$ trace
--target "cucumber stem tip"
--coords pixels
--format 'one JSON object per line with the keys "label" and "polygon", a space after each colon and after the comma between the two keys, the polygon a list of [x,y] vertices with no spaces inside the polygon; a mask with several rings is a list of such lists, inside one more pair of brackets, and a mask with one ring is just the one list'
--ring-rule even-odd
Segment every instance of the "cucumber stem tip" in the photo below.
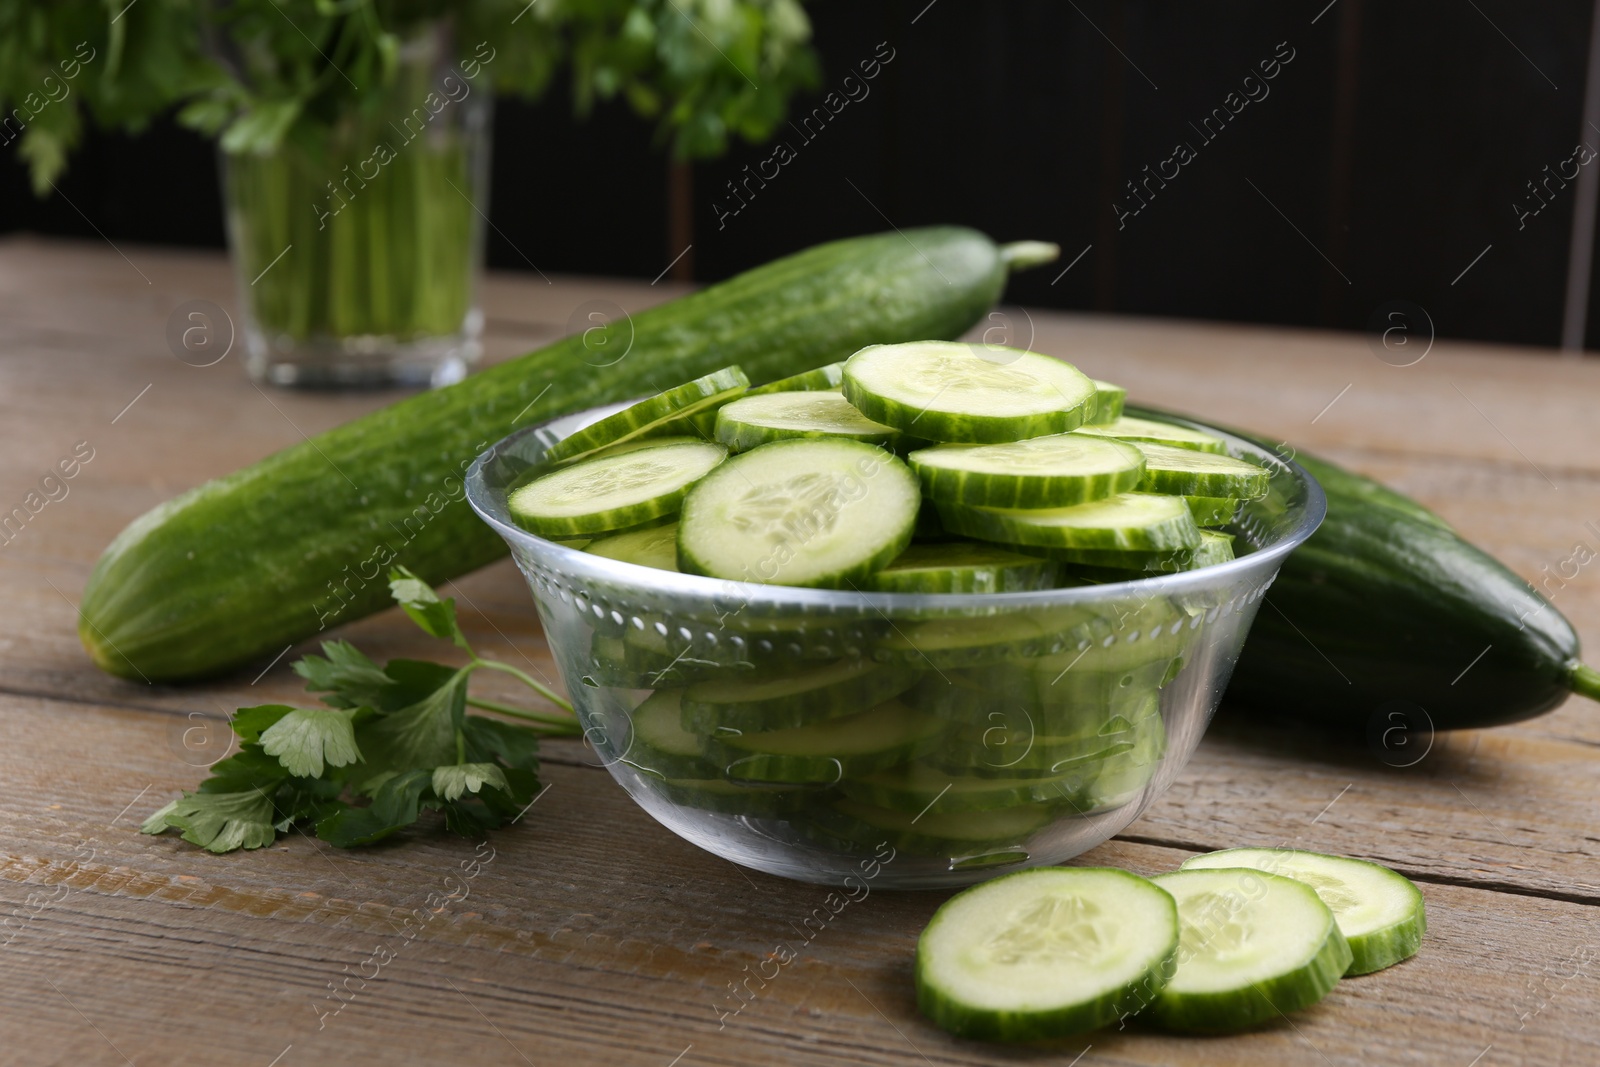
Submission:
{"label": "cucumber stem tip", "polygon": [[1060,256],[1060,246],[1054,243],[1038,241],[1017,241],[1000,246],[999,253],[1002,261],[1011,272],[1027,269],[1055,261]]}
{"label": "cucumber stem tip", "polygon": [[1593,700],[1600,701],[1600,672],[1581,663],[1574,663],[1569,671],[1568,680],[1568,686],[1574,692]]}

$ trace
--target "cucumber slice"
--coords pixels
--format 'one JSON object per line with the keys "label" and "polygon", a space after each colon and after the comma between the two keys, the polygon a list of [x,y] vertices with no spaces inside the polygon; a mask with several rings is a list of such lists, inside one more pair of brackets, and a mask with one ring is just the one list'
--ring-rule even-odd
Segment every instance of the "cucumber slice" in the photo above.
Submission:
{"label": "cucumber slice", "polygon": [[923,438],[939,441],[1003,442],[1068,431],[1082,424],[1093,413],[1095,388],[1091,380],[1069,364],[1044,355],[1001,346],[927,341],[865,347],[845,361],[843,395],[869,418]]}
{"label": "cucumber slice", "polygon": [[1002,876],[959,893],[940,907],[921,935],[916,949],[915,980],[919,1009],[940,1027],[963,1037],[1010,1041],[1058,1038],[1098,1028],[1138,1008],[1151,991],[1161,989],[1172,975],[1178,955],[1179,919],[1172,897],[1144,878],[1116,869],[1041,867]]}
{"label": "cucumber slice", "polygon": [[995,616],[960,616],[928,619],[920,622],[899,624],[879,641],[873,656],[884,662],[950,668],[995,662],[1016,655],[1038,654],[1060,644],[1059,636],[1054,634],[1042,613],[1017,613]]}
{"label": "cucumber slice", "polygon": [[746,395],[719,409],[715,425],[715,438],[735,452],[746,451],[775,440],[798,438],[839,437],[887,447],[893,446],[901,436],[897,429],[869,420],[836,391],[813,391],[809,392],[776,392],[753,396]]}
{"label": "cucumber slice", "polygon": [[1016,719],[1010,724],[1020,728],[1029,722],[1037,732],[1081,737],[1098,729],[1102,719],[1109,714],[1125,714],[1162,685],[1175,649],[1150,646],[1147,660],[1127,668],[1097,669],[1094,649],[1030,658],[1008,658],[1002,662],[952,669],[924,677],[905,699],[911,704],[932,714],[967,723],[992,723],[994,711]]}
{"label": "cucumber slice", "polygon": [[717,766],[705,756],[705,737],[683,729],[681,722],[682,689],[660,689],[649,696],[632,711],[632,736],[622,761],[642,771],[663,779],[709,779],[717,776]]}
{"label": "cucumber slice", "polygon": [[[987,727],[983,716],[968,721],[974,724],[957,727],[936,753],[925,758],[925,762],[953,774],[970,774],[985,777],[1028,777],[1057,775],[1070,771],[1087,771],[1086,761],[1096,761],[1101,765],[1083,775],[1082,789],[1089,790],[1103,777],[1111,784],[1107,769],[1120,773],[1128,764],[1140,762],[1122,758],[1130,752],[1165,748],[1146,739],[1161,728],[1155,695],[1148,694],[1126,715],[1114,712],[1083,713],[1077,721],[1054,726],[1036,721],[1031,715],[997,709],[988,713]],[[1075,730],[1073,734],[1052,734],[1046,730]]]}
{"label": "cucumber slice", "polygon": [[1096,390],[1094,417],[1088,421],[1090,425],[1105,425],[1110,424],[1121,418],[1127,393],[1125,388],[1110,382],[1091,378]]}
{"label": "cucumber slice", "polygon": [[841,386],[842,380],[843,362],[838,362],[787,377],[759,386],[748,389],[745,395],[750,396],[779,392],[838,390]]}
{"label": "cucumber slice", "polygon": [[678,562],[682,571],[719,578],[825,588],[852,587],[892,561],[909,544],[921,499],[916,478],[902,461],[872,445],[837,438],[773,442],[732,458],[688,493],[679,523]]}
{"label": "cucumber slice", "polygon": [[1223,531],[1201,529],[1201,543],[1193,551],[1189,569],[1194,569],[1228,561],[1236,558],[1234,549],[1235,539],[1234,534]]}
{"label": "cucumber slice", "polygon": [[677,572],[676,557],[677,523],[671,522],[646,529],[616,534],[589,542],[584,550],[595,555],[662,570]]}
{"label": "cucumber slice", "polygon": [[1168,551],[1198,547],[1201,533],[1182,498],[1146,493],[1124,493],[1103,500],[1052,509],[989,508],[958,504],[939,504],[940,520],[947,529],[967,536],[1010,544],[1056,548]]}
{"label": "cucumber slice", "polygon": [[820,819],[817,829],[826,836],[856,845],[886,842],[897,849],[925,855],[943,855],[960,861],[978,856],[997,856],[1019,860],[1028,858],[1022,842],[1055,818],[1056,809],[1047,805],[1033,804],[995,811],[946,813],[911,813],[892,810],[843,798],[834,804],[832,816]]}
{"label": "cucumber slice", "polygon": [[1117,748],[1096,759],[1092,767],[1085,767],[1088,779],[1074,800],[1074,806],[1080,814],[1086,815],[1123,806],[1140,798],[1163,760],[1167,749],[1167,734],[1163,718],[1157,713],[1125,721],[1125,727],[1114,735],[1119,743]]}
{"label": "cucumber slice", "polygon": [[723,446],[686,438],[663,438],[650,446],[580,461],[548,473],[513,491],[506,504],[513,517],[534,533],[547,536],[568,536],[615,531],[677,512],[688,488],[724,461],[727,453]]}
{"label": "cucumber slice", "polygon": [[753,670],[786,672],[843,659],[861,659],[882,630],[889,628],[883,620],[863,619],[830,626],[826,620],[787,619],[794,626],[783,629],[763,627],[758,619],[745,620],[731,615],[718,629],[692,628],[676,624],[670,616],[627,623],[624,638],[630,664],[636,656],[642,661],[673,662],[695,669],[705,676],[746,675]]}
{"label": "cucumber slice", "polygon": [[1144,459],[1138,447],[1124,442],[1072,434],[1055,434],[995,445],[968,445],[946,444],[913,452],[906,458],[919,477],[927,496],[939,502],[1010,508],[1056,508],[1102,499],[1133,489],[1144,478]]}
{"label": "cucumber slice", "polygon": [[574,461],[592,455],[599,450],[649,436],[669,423],[702,413],[742,394],[749,385],[749,380],[739,366],[729,366],[646,399],[577,431],[551,446],[543,458],[550,463]]}
{"label": "cucumber slice", "polygon": [[1052,587],[1058,569],[1049,561],[990,545],[967,541],[956,541],[931,544],[913,544],[862,587],[884,592],[915,593],[986,593],[1034,590]]}
{"label": "cucumber slice", "polygon": [[1202,527],[1213,527],[1226,525],[1232,522],[1242,502],[1237,498],[1193,496],[1186,496],[1186,501],[1197,524]]}
{"label": "cucumber slice", "polygon": [[[639,647],[624,635],[597,629],[592,639],[589,658],[579,673],[585,685],[631,689],[653,689],[665,686],[682,686],[738,668],[742,665],[707,661],[686,656],[664,656],[650,649]],[[750,664],[743,664],[743,669],[748,671]]]}
{"label": "cucumber slice", "polygon": [[[945,743],[941,750],[926,759],[927,763],[952,777],[975,776],[982,778],[1028,778],[1058,775],[1089,760],[1109,760],[1133,748],[1134,739],[1111,736],[1104,739],[1064,739],[1042,735],[1030,737],[1024,732],[994,727],[983,731],[970,727]],[[1077,794],[1056,794],[1050,799],[1077,801]],[[1094,775],[1083,775],[1079,788],[1086,788],[1092,784]]]}
{"label": "cucumber slice", "polygon": [[718,678],[691,685],[685,692],[682,704],[683,725],[688,730],[709,732],[720,728],[730,731],[770,731],[802,726],[869,708],[900,695],[914,684],[919,673],[908,667],[879,664],[866,660],[845,660],[794,672],[747,678]]}
{"label": "cucumber slice", "polygon": [[[1233,535],[1212,530],[1200,529],[1199,542],[1194,548],[1165,552],[1148,552],[1086,549],[1048,549],[1042,550],[1052,559],[1102,570],[1170,573],[1197,569],[1234,559]],[[1112,580],[1128,580],[1138,575],[1110,575]]]}
{"label": "cucumber slice", "polygon": [[740,732],[721,727],[712,733],[713,750],[723,764],[724,777],[739,781],[833,784],[845,776],[869,773],[919,755],[936,745],[949,728],[948,723],[891,700],[866,711],[834,718],[810,726],[760,732]]}
{"label": "cucumber slice", "polygon": [[1207,869],[1219,867],[1246,867],[1286,876],[1311,886],[1332,911],[1354,957],[1345,975],[1361,975],[1383,969],[1416,954],[1426,930],[1424,897],[1410,880],[1383,865],[1361,860],[1279,848],[1235,848],[1193,857],[1183,863],[1183,869]]}
{"label": "cucumber slice", "polygon": [[1226,443],[1215,436],[1180,426],[1148,419],[1122,415],[1109,424],[1082,427],[1076,432],[1138,443],[1149,442],[1211,453],[1226,454]]}
{"label": "cucumber slice", "polygon": [[652,783],[655,791],[676,805],[749,818],[756,818],[786,815],[804,807],[813,800],[813,791],[801,788],[731,782],[722,778],[692,779],[672,779]]}
{"label": "cucumber slice", "polygon": [[1351,962],[1351,951],[1328,907],[1309,886],[1289,878],[1245,868],[1185,869],[1151,879],[1176,901],[1181,927],[1177,972],[1155,998],[1147,1012],[1153,1022],[1167,1029],[1219,1033],[1246,1029],[1317,1002],[1332,989]]}
{"label": "cucumber slice", "polygon": [[1139,488],[1146,491],[1186,496],[1256,498],[1267,494],[1270,474],[1256,464],[1225,455],[1146,442],[1136,446],[1145,456],[1145,474]]}
{"label": "cucumber slice", "polygon": [[874,655],[884,662],[952,668],[1000,660],[1037,646],[1046,637],[1042,627],[1029,616],[1017,614],[992,618],[974,617],[937,618],[898,626],[880,641]]}
{"label": "cucumber slice", "polygon": [[847,797],[879,807],[914,813],[923,812],[941,813],[991,811],[1029,804],[1060,804],[1075,800],[1093,781],[1098,772],[1098,761],[1111,755],[1112,743],[1101,749],[1092,749],[1080,759],[1049,768],[1045,773],[998,776],[977,776],[953,774],[930,761],[913,762],[840,782],[840,789]]}

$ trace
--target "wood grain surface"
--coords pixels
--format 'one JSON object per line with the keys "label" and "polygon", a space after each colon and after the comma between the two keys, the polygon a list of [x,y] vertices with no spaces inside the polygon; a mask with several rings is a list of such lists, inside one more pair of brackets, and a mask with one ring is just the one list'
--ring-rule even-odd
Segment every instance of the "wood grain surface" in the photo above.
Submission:
{"label": "wood grain surface", "polygon": [[[1377,859],[1417,879],[1429,904],[1429,936],[1417,958],[1383,973],[1343,982],[1319,1007],[1252,1035],[1198,1040],[1110,1030],[1053,1048],[1003,1049],[955,1040],[924,1023],[911,1000],[909,969],[915,935],[946,894],[872,892],[807,941],[794,932],[822,891],[742,869],[673,837],[632,804],[578,742],[547,745],[547,792],[519,825],[480,844],[425,831],[396,846],[340,852],[299,834],[261,851],[218,857],[136,832],[139,822],[225,751],[230,708],[300,695],[286,656],[230,678],[182,688],[130,684],[95,672],[76,642],[74,605],[99,551],[124,524],[160,500],[389,401],[399,394],[261,392],[231,357],[204,369],[174,359],[163,334],[172,309],[193,298],[236,309],[226,262],[212,255],[19,239],[0,243],[0,500],[7,509],[81,441],[95,450],[65,499],[50,503],[0,553],[7,611],[0,618],[0,948],[0,1064],[293,1064],[322,1062],[677,1065],[720,1064],[1437,1064],[1453,1067],[1600,1063],[1600,715],[1582,699],[1518,727],[1438,735],[1419,764],[1391,769],[1366,749],[1223,713],[1176,784],[1121,836],[1077,860],[1154,874],[1213,847],[1283,843]],[[1359,336],[1000,309],[1012,338],[1128,385],[1133,399],[1253,428],[1377,476],[1425,502],[1532,580],[1584,542],[1600,549],[1600,366],[1546,354],[1437,341],[1413,367],[1385,364]],[[490,276],[485,287],[489,359],[506,358],[560,335],[586,300],[635,311],[683,290],[588,279]],[[555,678],[522,579],[504,562],[446,586],[479,649]],[[438,648],[391,612],[342,631],[375,656],[438,655]],[[1600,647],[1600,577],[1587,568],[1554,596],[1591,645]],[[799,956],[734,1016],[727,991],[784,942]]]}

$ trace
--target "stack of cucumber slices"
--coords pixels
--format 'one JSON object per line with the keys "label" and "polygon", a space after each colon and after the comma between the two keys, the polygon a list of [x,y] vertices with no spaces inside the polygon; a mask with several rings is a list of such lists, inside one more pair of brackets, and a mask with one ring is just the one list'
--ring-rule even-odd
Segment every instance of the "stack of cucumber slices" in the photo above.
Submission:
{"label": "stack of cucumber slices", "polygon": [[1227,454],[1222,440],[1191,429],[1121,415],[1124,391],[1050,357],[1006,347],[931,341],[867,347],[846,361],[754,389],[734,366],[655,396],[584,428],[551,447],[546,470],[510,495],[509,510],[530,531],[556,539],[585,539],[588,550],[626,561],[718,578],[786,585],[901,592],[985,592],[1046,587],[1197,568],[1233,558],[1232,536],[1213,528],[1229,523],[1240,502],[1267,492],[1268,471]]}
{"label": "stack of cucumber slices", "polygon": [[[1266,492],[1267,471],[1227,454],[1224,441],[1191,428],[1122,416],[1123,391],[1046,355],[997,346],[923,342],[864,348],[846,361],[755,388],[730,367],[601,418],[560,441],[507,497],[508,511],[531,532],[620,563],[718,578],[731,608],[711,622],[684,611],[599,612],[587,617],[588,656],[561,665],[569,683],[607,690],[606,705],[627,712],[629,731],[608,730],[607,758],[639,774],[639,784],[676,805],[766,822],[763,834],[830,852],[872,850],[881,842],[952,870],[1020,865],[1058,823],[1122,808],[1145,797],[1168,748],[1160,692],[1180,671],[1212,608],[1197,595],[1130,594],[1112,606],[1027,603],[1011,609],[950,606],[962,596],[1117,582],[1231,560],[1230,522],[1241,502]],[[743,611],[740,582],[901,594],[945,594],[940,607],[828,613]],[[627,600],[626,573],[605,580]]]}
{"label": "stack of cucumber slices", "polygon": [[1322,1000],[1342,976],[1371,973],[1415,954],[1426,927],[1423,899],[1413,883],[1394,871],[1370,862],[1285,849],[1243,848],[1200,855],[1185,862],[1180,870],[1148,879],[1120,870],[1101,868],[1038,868],[1003,876],[956,895],[939,909],[918,940],[915,975],[919,1007],[938,1025],[963,1037],[1026,1042],[1068,1036],[1136,1016],[1161,1029],[1220,1034],[1259,1026]]}

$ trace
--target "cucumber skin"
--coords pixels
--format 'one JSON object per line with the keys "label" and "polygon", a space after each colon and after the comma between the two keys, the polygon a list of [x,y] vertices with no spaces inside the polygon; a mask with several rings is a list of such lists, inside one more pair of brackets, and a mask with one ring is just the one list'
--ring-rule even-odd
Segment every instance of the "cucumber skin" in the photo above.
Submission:
{"label": "cucumber skin", "polygon": [[736,362],[758,383],[838,361],[867,344],[956,337],[978,321],[1001,294],[1007,272],[997,247],[980,232],[958,227],[935,227],[820,244],[631,318],[633,342],[620,374],[590,365],[581,333],[479,373],[453,386],[415,396],[292,446],[241,470],[202,485],[136,518],[101,555],[81,598],[78,633],[95,664],[116,676],[150,682],[201,678],[277,654],[286,646],[390,606],[386,575],[391,565],[406,565],[432,586],[505,556],[506,545],[467,505],[461,479],[474,457],[513,429],[678,384]]}
{"label": "cucumber skin", "polygon": [[[1437,730],[1491,727],[1533,718],[1563,703],[1581,653],[1578,636],[1566,618],[1517,574],[1455,533],[1442,519],[1407,497],[1327,461],[1300,452],[1294,459],[1319,481],[1327,497],[1327,516],[1318,531],[1286,559],[1267,599],[1275,609],[1258,613],[1230,684],[1226,703],[1283,720],[1298,717],[1363,731],[1384,704],[1400,699],[1421,706]],[[1279,443],[1234,431],[1270,450]],[[1452,684],[1486,647],[1460,686]],[[1325,654],[1349,680],[1349,684],[1329,667]]]}
{"label": "cucumber skin", "polygon": [[1349,946],[1335,924],[1327,940],[1305,970],[1294,975],[1271,978],[1248,987],[1255,993],[1253,1009],[1244,1009],[1240,1003],[1246,992],[1238,989],[1216,994],[1189,993],[1179,996],[1162,992],[1145,1012],[1151,1023],[1165,1030],[1203,1034],[1225,1034],[1253,1028],[1284,1017],[1288,1012],[1302,1009],[1318,1002],[1335,987],[1350,965],[1352,956]]}
{"label": "cucumber skin", "polygon": [[605,418],[572,434],[551,446],[543,458],[550,463],[570,463],[598,454],[603,450],[651,436],[676,422],[693,420],[710,408],[713,415],[719,406],[740,396],[748,389],[749,382],[741,367],[735,366],[726,367],[666,391]]}

